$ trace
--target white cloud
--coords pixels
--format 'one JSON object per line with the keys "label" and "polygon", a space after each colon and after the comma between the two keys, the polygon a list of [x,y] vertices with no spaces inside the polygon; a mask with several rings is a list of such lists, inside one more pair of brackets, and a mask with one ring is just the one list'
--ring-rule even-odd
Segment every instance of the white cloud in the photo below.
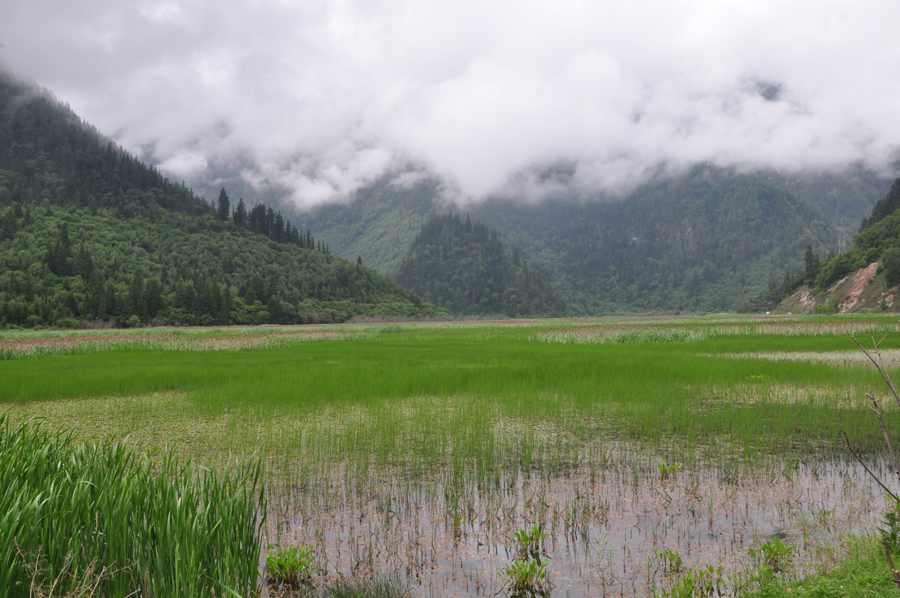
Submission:
{"label": "white cloud", "polygon": [[[592,0],[460,0],[451,3],[416,0],[160,0],[34,0],[9,4],[0,23],[0,58],[15,71],[39,81],[88,120],[138,154],[150,146],[161,168],[179,177],[201,177],[206,167],[238,156],[257,164],[244,172],[249,182],[287,187],[298,204],[310,205],[345,194],[410,160],[445,176],[472,198],[503,190],[534,199],[545,193],[614,191],[637,183],[661,163],[671,168],[701,160],[746,167],[835,168],[858,160],[880,169],[890,161],[900,136],[900,44],[892,43],[900,5],[892,0],[640,0],[628,3]],[[565,176],[545,175],[562,165]]]}

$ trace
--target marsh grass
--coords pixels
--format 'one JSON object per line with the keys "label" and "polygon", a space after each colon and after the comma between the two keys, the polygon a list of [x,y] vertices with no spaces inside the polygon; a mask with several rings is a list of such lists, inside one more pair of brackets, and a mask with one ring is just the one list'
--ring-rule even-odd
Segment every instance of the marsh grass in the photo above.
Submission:
{"label": "marsh grass", "polygon": [[696,320],[687,326],[679,320],[657,322],[649,326],[647,322],[611,323],[559,328],[533,334],[529,338],[534,341],[576,344],[585,343],[635,344],[693,342],[707,340],[711,337],[761,335],[790,336],[823,336],[859,334],[864,335],[873,334],[877,335],[900,331],[898,323],[887,318],[875,319],[820,319],[806,318],[797,320],[748,320],[743,322],[731,320]]}
{"label": "marsh grass", "polygon": [[[877,426],[856,409],[846,408],[847,388],[872,387],[875,374],[851,363],[836,369],[829,362],[804,360],[736,359],[722,355],[786,352],[825,353],[848,350],[849,339],[841,335],[708,335],[705,341],[638,344],[575,344],[531,342],[529,329],[501,328],[414,328],[364,339],[300,344],[283,348],[204,351],[130,349],[89,354],[49,355],[0,362],[0,401],[15,403],[65,398],[146,396],[156,393],[183,393],[177,408],[188,422],[227,416],[230,421],[301,421],[331,412],[347,412],[378,421],[372,434],[384,436],[381,452],[388,449],[396,430],[403,430],[402,406],[434,398],[466,407],[469,416],[493,424],[498,418],[574,422],[578,429],[601,423],[620,437],[651,439],[678,433],[687,443],[707,442],[720,434],[744,444],[775,437],[786,444],[832,442],[835,418],[862,432],[856,437],[863,446],[878,437]],[[819,406],[800,405],[774,397],[771,410],[766,401],[731,401],[732,391],[744,387],[764,399],[769,388],[814,388]],[[469,436],[474,425],[455,418]],[[64,372],[58,376],[46,376],[47,371]],[[491,332],[482,338],[472,333]]]}
{"label": "marsh grass", "polygon": [[89,595],[108,596],[224,596],[228,591],[244,596],[255,586],[260,547],[260,530],[265,518],[265,497],[259,493],[260,465],[228,465],[220,472],[195,467],[190,461],[181,465],[170,455],[157,464],[143,458],[119,444],[76,444],[71,434],[54,433],[31,421],[12,426],[5,414],[0,422],[0,597],[39,594],[58,596]]}
{"label": "marsh grass", "polygon": [[77,355],[133,349],[145,349],[169,351],[228,351],[252,349],[271,349],[292,347],[299,343],[330,340],[358,340],[375,337],[375,332],[328,329],[301,329],[287,330],[274,329],[261,332],[257,330],[230,330],[226,332],[184,331],[154,331],[142,333],[116,331],[103,334],[89,333],[62,335],[14,336],[0,337],[0,361],[26,357],[37,357],[54,354]]}
{"label": "marsh grass", "polygon": [[[400,578],[424,595],[493,594],[503,585],[499,573],[515,559],[514,532],[539,523],[549,534],[547,549],[557,590],[574,596],[643,595],[670,582],[645,559],[654,550],[676,550],[693,572],[713,566],[732,592],[755,589],[747,571],[748,551],[781,534],[797,547],[795,578],[838,562],[847,554],[846,534],[873,531],[883,501],[845,457],[837,435],[842,425],[879,468],[880,429],[860,406],[855,391],[874,387],[880,379],[863,363],[842,357],[854,348],[846,332],[892,330],[897,323],[881,319],[762,321],[682,318],[649,323],[633,320],[598,325],[522,322],[346,327],[347,335],[314,343],[290,341],[241,345],[226,331],[211,333],[213,340],[191,340],[191,348],[133,345],[67,353],[24,354],[0,364],[0,396],[17,422],[39,413],[52,425],[70,425],[82,437],[126,439],[128,446],[162,456],[174,445],[179,454],[219,470],[230,455],[260,450],[268,500],[266,542],[280,547],[311,546],[327,579]],[[609,342],[553,340],[570,329],[571,335],[614,340]],[[659,463],[683,465],[663,477]],[[887,412],[888,426],[900,424],[900,413]]]}

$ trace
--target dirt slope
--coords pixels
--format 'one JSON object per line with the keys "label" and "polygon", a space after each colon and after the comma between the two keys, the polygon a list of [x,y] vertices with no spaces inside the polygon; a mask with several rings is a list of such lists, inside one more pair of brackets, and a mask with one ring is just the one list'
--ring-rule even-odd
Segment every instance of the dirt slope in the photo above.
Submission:
{"label": "dirt slope", "polygon": [[775,309],[774,313],[791,313],[795,314],[816,313],[856,313],[877,311],[900,312],[900,301],[894,302],[900,290],[899,286],[889,287],[881,270],[881,262],[877,261],[843,278],[824,291],[816,293],[806,284],[782,301]]}

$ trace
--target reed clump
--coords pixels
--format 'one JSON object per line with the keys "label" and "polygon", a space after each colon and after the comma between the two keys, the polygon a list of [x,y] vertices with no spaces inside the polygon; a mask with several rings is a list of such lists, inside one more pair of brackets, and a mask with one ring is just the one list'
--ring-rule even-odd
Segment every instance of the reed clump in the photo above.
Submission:
{"label": "reed clump", "polygon": [[258,461],[247,465],[229,464],[221,473],[177,461],[170,452],[158,465],[117,443],[76,445],[71,434],[55,433],[35,422],[12,425],[7,414],[0,418],[0,598],[35,595],[70,596],[76,595],[170,597],[247,596],[257,583],[262,528],[266,509],[260,481],[261,468]]}

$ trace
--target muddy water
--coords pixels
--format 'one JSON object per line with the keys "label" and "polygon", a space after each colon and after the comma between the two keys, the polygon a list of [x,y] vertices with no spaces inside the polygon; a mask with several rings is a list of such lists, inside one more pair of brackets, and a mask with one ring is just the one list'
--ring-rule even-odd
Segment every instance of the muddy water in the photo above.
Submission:
{"label": "muddy water", "polygon": [[[835,460],[788,462],[752,472],[700,466],[663,475],[655,461],[646,458],[642,463],[607,463],[605,467],[573,468],[564,475],[522,474],[495,477],[490,484],[443,484],[439,478],[426,486],[397,478],[359,480],[342,473],[329,482],[298,485],[271,494],[269,541],[284,546],[316,546],[321,566],[329,575],[386,576],[408,580],[416,596],[494,595],[504,587],[500,572],[515,557],[514,532],[537,523],[550,534],[544,546],[555,596],[647,596],[654,588],[667,589],[677,580],[657,555],[666,550],[677,551],[685,568],[712,566],[721,588],[730,594],[753,563],[748,551],[776,537],[794,547],[789,576],[800,577],[841,557],[841,534],[872,534],[886,507],[881,491],[858,464]],[[884,462],[872,465],[884,474]]]}

